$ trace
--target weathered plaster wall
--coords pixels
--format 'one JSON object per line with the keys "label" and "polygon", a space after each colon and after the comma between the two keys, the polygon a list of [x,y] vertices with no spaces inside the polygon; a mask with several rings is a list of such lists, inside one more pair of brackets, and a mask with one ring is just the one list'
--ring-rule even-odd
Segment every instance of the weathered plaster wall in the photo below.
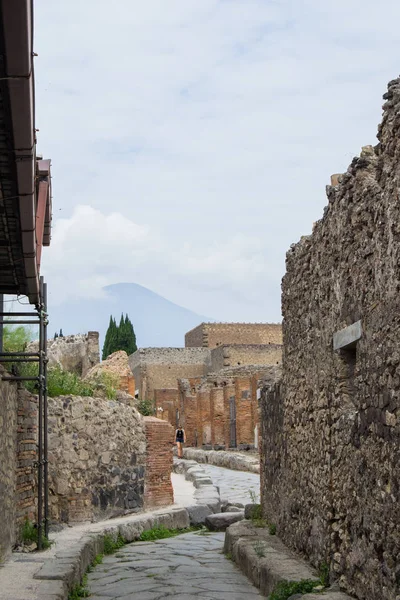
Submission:
{"label": "weathered plaster wall", "polygon": [[[278,532],[291,547],[305,554],[315,564],[327,562],[345,590],[363,600],[397,600],[400,593],[400,302],[400,80],[390,82],[377,146],[364,148],[335,186],[326,188],[329,202],[321,220],[315,224],[313,234],[292,246],[287,256],[287,270],[283,283],[284,372],[282,385],[264,394],[262,401],[263,420],[262,498],[264,511],[278,526]],[[353,349],[333,351],[333,334],[358,320],[362,323],[362,336]]]}
{"label": "weathered plaster wall", "polygon": [[260,345],[252,344],[244,344],[240,345],[225,345],[216,347],[211,350],[211,365],[210,372],[214,373],[224,368],[246,365],[273,365],[281,363],[282,359],[282,346],[277,344]]}
{"label": "weathered plaster wall", "polygon": [[[88,332],[88,334],[81,334],[59,337],[54,340],[50,339],[48,342],[48,352],[49,366],[59,366],[65,370],[76,373],[84,378],[89,370],[100,362],[99,337],[99,332]],[[38,341],[30,343],[27,350],[33,352],[38,352]]]}
{"label": "weathered plaster wall", "polygon": [[198,347],[213,348],[223,345],[231,345],[235,344],[240,345],[263,344],[282,344],[282,328],[281,324],[257,323],[203,323],[190,331],[185,336],[185,347]]}
{"label": "weathered plaster wall", "polygon": [[50,513],[53,520],[70,522],[104,518],[137,511],[143,507],[146,454],[146,444],[143,418],[133,407],[122,404],[97,398],[65,397],[49,399],[49,464],[50,486]]}

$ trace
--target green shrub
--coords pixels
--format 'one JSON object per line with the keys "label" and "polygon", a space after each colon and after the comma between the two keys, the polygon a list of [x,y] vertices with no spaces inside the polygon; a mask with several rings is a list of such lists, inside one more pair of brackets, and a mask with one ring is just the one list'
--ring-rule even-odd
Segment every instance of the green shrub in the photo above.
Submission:
{"label": "green shrub", "polygon": [[330,570],[329,566],[326,562],[322,562],[319,567],[319,574],[321,582],[321,584],[325,587],[329,587],[330,583]]}
{"label": "green shrub", "polygon": [[144,416],[153,416],[155,411],[154,410],[154,402],[149,400],[139,400],[139,402],[137,408],[140,413]]}
{"label": "green shrub", "polygon": [[87,586],[87,575],[84,575],[83,580],[82,578],[82,583],[77,585],[73,588],[69,594],[68,599],[69,600],[79,600],[82,598],[87,598],[90,596],[90,592]]}
{"label": "green shrub", "polygon": [[167,529],[164,525],[160,525],[152,528],[151,530],[143,531],[138,541],[154,541],[159,539],[163,539],[176,536],[185,533],[187,533],[200,530],[204,532],[204,527],[198,527],[194,526],[184,529]]}
{"label": "green shrub", "polygon": [[107,534],[104,537],[104,554],[107,555],[114,553],[117,550],[124,546],[126,542],[125,541],[119,533],[116,541],[111,535]]}
{"label": "green shrub", "polygon": [[276,535],[276,532],[277,528],[275,524],[269,524],[269,527],[268,525],[270,535]]}
{"label": "green shrub", "polygon": [[293,595],[297,593],[304,594],[312,592],[314,588],[320,585],[320,581],[308,580],[302,580],[297,582],[282,581],[276,585],[273,591],[270,595],[268,600],[288,600],[292,594]]}
{"label": "green shrub", "polygon": [[[22,527],[21,532],[21,537],[22,541],[26,544],[30,544],[34,543],[38,544],[38,530],[35,524],[31,522],[28,518],[26,518]],[[51,546],[51,542],[45,536],[42,532],[42,549],[47,549]]]}

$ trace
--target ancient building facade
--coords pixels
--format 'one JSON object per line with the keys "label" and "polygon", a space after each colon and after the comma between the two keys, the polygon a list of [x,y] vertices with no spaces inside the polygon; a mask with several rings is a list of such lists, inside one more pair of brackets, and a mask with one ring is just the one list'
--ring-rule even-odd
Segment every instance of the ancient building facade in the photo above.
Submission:
{"label": "ancient building facade", "polygon": [[213,348],[223,345],[251,345],[282,344],[282,329],[281,324],[259,323],[203,323],[185,334],[185,347],[196,347]]}
{"label": "ancient building facade", "polygon": [[205,348],[141,348],[129,357],[129,363],[135,379],[136,384],[136,388],[139,392],[139,397],[143,399],[154,400],[155,390],[173,389],[177,390],[177,382],[178,378],[187,377],[201,377],[207,373],[211,364],[211,358],[210,351]]}
{"label": "ancient building facade", "polygon": [[179,381],[179,403],[178,407],[180,422],[185,427],[188,445],[197,447],[230,448],[241,448],[258,447],[258,441],[259,420],[258,407],[259,391],[266,380],[271,383],[277,380],[280,374],[280,366],[245,366],[247,367],[226,368],[200,379],[183,379]]}
{"label": "ancient building facade", "polygon": [[220,370],[228,367],[233,368],[246,365],[269,365],[280,364],[282,360],[282,345],[276,344],[239,344],[235,344],[218,346],[211,350],[211,365],[210,372],[214,373]]}
{"label": "ancient building facade", "polygon": [[389,83],[377,147],[364,147],[359,158],[355,158],[346,173],[337,177],[327,189],[328,203],[322,219],[315,224],[312,235],[304,238],[288,251],[282,294],[284,347],[282,383],[262,394],[262,499],[264,514],[277,525],[278,533],[286,543],[309,558],[316,565],[328,563],[332,578],[338,578],[342,588],[361,600],[397,600],[400,593],[400,214],[400,79]]}

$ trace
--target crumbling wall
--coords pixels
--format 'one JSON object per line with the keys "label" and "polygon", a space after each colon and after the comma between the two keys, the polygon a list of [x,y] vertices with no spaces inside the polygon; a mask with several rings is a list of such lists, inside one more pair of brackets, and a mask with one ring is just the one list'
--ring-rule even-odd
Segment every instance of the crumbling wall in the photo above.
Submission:
{"label": "crumbling wall", "polygon": [[202,376],[206,374],[209,368],[210,360],[210,350],[201,348],[147,348],[145,349],[140,349],[129,357],[129,363],[135,378],[137,388],[142,399],[154,400],[154,391],[157,389],[178,389],[177,382],[179,378],[188,378]]}
{"label": "crumbling wall", "polygon": [[[66,371],[73,372],[82,377],[85,377],[89,370],[100,362],[99,337],[99,332],[88,332],[88,334],[79,334],[60,337],[48,340],[48,354],[49,366],[59,366]],[[28,351],[33,352],[38,352],[39,345],[36,341],[29,344]]]}
{"label": "crumbling wall", "polygon": [[241,344],[239,345],[223,345],[212,349],[211,354],[211,363],[210,372],[214,373],[224,368],[248,365],[273,365],[281,363],[282,359],[282,346],[277,344],[269,344],[265,345],[255,344]]}
{"label": "crumbling wall", "polygon": [[125,351],[117,351],[108,356],[107,359],[91,368],[86,374],[85,379],[95,381],[101,381],[101,376],[105,373],[111,376],[111,380],[114,381],[118,389],[134,397],[135,395],[135,380],[133,374],[129,365],[128,356]]}
{"label": "crumbling wall", "polygon": [[214,348],[223,345],[249,345],[282,344],[282,329],[281,324],[259,323],[202,323],[197,327],[185,334],[185,345],[187,348],[192,347],[197,347]]}
{"label": "crumbling wall", "polygon": [[[287,255],[287,271],[283,281],[284,372],[282,385],[269,392],[265,389],[262,399],[263,424],[262,447],[262,500],[265,513],[275,523],[284,541],[317,564],[327,562],[342,588],[362,600],[396,600],[400,593],[400,476],[400,209],[399,192],[400,168],[400,80],[390,82],[376,148],[366,147],[361,154],[327,191],[329,203],[321,220],[315,224],[312,235],[293,245]],[[340,350],[333,350],[333,334],[359,321],[362,329],[361,338]]]}
{"label": "crumbling wall", "polygon": [[49,399],[49,466],[50,488],[50,515],[53,520],[67,523],[111,517],[142,509],[144,502],[144,491],[146,452],[146,443],[143,417],[132,407],[116,402],[100,399],[65,396]]}

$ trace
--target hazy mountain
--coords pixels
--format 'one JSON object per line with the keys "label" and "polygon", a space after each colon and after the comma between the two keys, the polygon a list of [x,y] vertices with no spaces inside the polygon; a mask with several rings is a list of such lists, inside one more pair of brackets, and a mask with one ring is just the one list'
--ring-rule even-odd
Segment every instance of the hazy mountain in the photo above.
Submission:
{"label": "hazy mountain", "polygon": [[121,313],[128,313],[136,333],[138,347],[184,347],[184,334],[204,321],[212,321],[212,319],[199,315],[170,301],[146,288],[134,283],[121,283],[105,287],[106,297],[95,300],[88,300],[80,299],[74,302],[69,301],[53,307],[49,301],[49,337],[53,336],[56,331],[63,330],[64,335],[79,333],[84,333],[91,330],[100,332],[100,341],[102,346],[111,314],[119,320]]}

